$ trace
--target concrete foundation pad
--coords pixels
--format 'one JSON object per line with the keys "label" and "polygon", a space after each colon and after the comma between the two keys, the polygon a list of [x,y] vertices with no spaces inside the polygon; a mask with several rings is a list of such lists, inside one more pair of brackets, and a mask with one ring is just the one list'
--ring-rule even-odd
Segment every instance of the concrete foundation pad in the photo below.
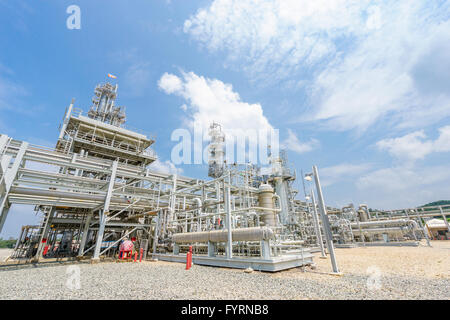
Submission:
{"label": "concrete foundation pad", "polygon": [[[313,263],[313,256],[310,252],[306,251],[301,255],[286,255],[269,259],[237,257],[229,259],[225,257],[209,257],[205,255],[194,255],[192,258],[193,264],[220,267],[225,267],[243,269],[251,268],[257,271],[263,271],[274,272],[311,264]],[[155,254],[154,256],[163,261],[166,261],[182,263],[186,263],[186,255],[162,254]]]}
{"label": "concrete foundation pad", "polygon": [[335,249],[336,248],[354,248],[361,247],[382,246],[412,246],[414,247],[419,246],[419,241],[393,241],[391,242],[363,242],[365,243],[360,242],[356,243],[340,244],[334,244]]}
{"label": "concrete foundation pad", "polygon": [[367,242],[364,244],[359,245],[362,246],[367,246],[365,247],[374,246],[411,246],[415,247],[419,246],[419,242],[417,241],[403,241],[401,242]]}
{"label": "concrete foundation pad", "polygon": [[358,243],[342,244],[336,244],[338,243],[334,244],[334,247],[337,248],[355,248],[361,246],[362,246],[362,244],[360,245],[356,244]]}

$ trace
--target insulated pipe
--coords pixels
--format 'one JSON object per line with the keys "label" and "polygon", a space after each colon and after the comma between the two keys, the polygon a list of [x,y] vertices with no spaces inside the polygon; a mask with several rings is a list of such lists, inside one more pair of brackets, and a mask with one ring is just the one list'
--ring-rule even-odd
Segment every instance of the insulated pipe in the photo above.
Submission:
{"label": "insulated pipe", "polygon": [[[228,238],[228,232],[227,228],[222,230],[217,230],[201,232],[182,233],[174,234],[172,240],[176,243],[183,243],[206,242],[227,242]],[[253,227],[249,228],[232,229],[232,237],[233,241],[255,241],[268,240],[272,238],[274,234],[272,230],[266,227],[258,228],[260,227]]]}
{"label": "insulated pipe", "polygon": [[280,241],[280,244],[283,245],[300,245],[304,244],[304,240],[288,240],[286,241]]}
{"label": "insulated pipe", "polygon": [[360,233],[358,234],[365,233],[398,233],[403,231],[404,230],[400,227],[390,227],[388,228],[377,228],[369,229],[355,230],[352,232],[356,233]]}
{"label": "insulated pipe", "polygon": [[193,200],[197,202],[197,206],[201,209],[202,205],[202,202],[200,198],[194,198]]}
{"label": "insulated pipe", "polygon": [[395,220],[391,220],[375,221],[359,222],[359,224],[357,223],[351,223],[352,228],[366,227],[384,225],[392,225],[405,224],[405,225],[411,222],[413,220],[402,219],[399,219]]}
{"label": "insulated pipe", "polygon": [[[201,216],[203,215],[202,208],[203,208],[202,201],[200,198],[196,198],[192,199],[196,202],[197,202],[197,206],[199,211],[199,215]],[[195,210],[197,210],[196,208]]]}
{"label": "insulated pipe", "polygon": [[412,220],[410,220],[409,219],[408,224],[412,225],[411,228],[412,230],[419,229],[419,226],[416,221]]}

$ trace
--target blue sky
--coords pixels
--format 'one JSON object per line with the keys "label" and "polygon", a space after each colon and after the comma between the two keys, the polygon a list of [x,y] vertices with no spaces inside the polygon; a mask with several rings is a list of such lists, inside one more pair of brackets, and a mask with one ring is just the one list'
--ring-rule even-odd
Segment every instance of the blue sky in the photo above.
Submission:
{"label": "blue sky", "polygon": [[[105,81],[107,73],[116,74],[119,91],[117,103],[127,107],[127,125],[156,135],[155,149],[159,156],[158,169],[171,168],[170,153],[176,143],[169,139],[174,129],[186,127],[194,120],[208,121],[220,116],[227,127],[266,126],[279,129],[281,141],[295,169],[307,172],[314,163],[319,166],[327,204],[338,206],[366,203],[371,207],[391,209],[416,206],[439,199],[448,199],[450,194],[450,5],[448,1],[408,1],[320,0],[312,1],[268,0],[238,1],[226,0],[204,1],[161,0],[109,1],[12,1],[0,0],[0,132],[35,144],[53,146],[58,135],[58,126],[71,99],[76,98],[75,107],[88,111],[95,85]],[[1,236],[16,236],[21,225],[34,223],[37,219],[29,207],[13,206]],[[66,8],[75,4],[81,9],[81,29],[68,30]],[[205,166],[181,165],[182,175],[205,178]]]}

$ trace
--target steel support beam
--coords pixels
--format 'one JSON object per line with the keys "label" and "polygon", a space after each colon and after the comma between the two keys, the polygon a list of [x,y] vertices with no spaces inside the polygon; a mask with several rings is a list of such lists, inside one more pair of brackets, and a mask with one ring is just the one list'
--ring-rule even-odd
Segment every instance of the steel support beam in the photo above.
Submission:
{"label": "steel support beam", "polygon": [[78,256],[80,257],[84,255],[84,251],[89,231],[90,223],[93,216],[93,212],[91,211],[88,215],[85,222],[79,249]]}
{"label": "steel support beam", "polygon": [[100,213],[99,229],[97,233],[97,237],[95,249],[93,259],[97,261],[100,257],[101,244],[102,244],[106,221],[106,217],[109,211],[109,207],[116,176],[118,164],[118,160],[115,160],[112,165],[110,179],[107,194],[105,200],[104,206]]}
{"label": "steel support beam", "polygon": [[444,222],[446,226],[449,233],[450,233],[450,226],[446,218],[446,215],[445,215],[441,206],[439,206],[439,209],[444,220]]}
{"label": "steel support beam", "polygon": [[418,222],[423,231],[425,237],[427,242],[427,244],[430,248],[432,246],[428,235],[428,231],[425,223],[425,227],[424,224],[422,222],[421,217],[420,217],[418,212],[417,209],[414,209],[414,213],[415,212],[418,219]]}
{"label": "steel support beam", "polygon": [[72,99],[64,118],[63,123],[61,127],[61,128],[58,140],[59,139],[60,140],[64,138],[65,132],[71,115],[74,102],[74,99]]}
{"label": "steel support beam", "polygon": [[153,259],[155,257],[157,246],[159,234],[160,222],[160,216],[162,212],[161,210],[159,211],[155,219],[155,226],[153,239],[153,243],[152,252],[153,252],[152,257]]}
{"label": "steel support beam", "polygon": [[23,164],[23,158],[26,151],[28,147],[28,142],[22,142],[18,152],[11,168],[7,167],[2,169],[3,173],[1,178],[0,185],[1,185],[0,190],[4,190],[0,196],[0,214],[1,212],[0,221],[0,232],[1,232],[7,217],[9,211],[10,205],[8,201],[8,195],[12,185],[16,177],[17,173],[19,169]]}

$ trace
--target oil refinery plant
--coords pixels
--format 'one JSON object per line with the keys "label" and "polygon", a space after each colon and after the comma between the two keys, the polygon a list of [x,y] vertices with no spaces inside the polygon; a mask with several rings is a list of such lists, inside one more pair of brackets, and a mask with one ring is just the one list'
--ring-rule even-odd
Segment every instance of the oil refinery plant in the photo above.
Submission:
{"label": "oil refinery plant", "polygon": [[[156,139],[125,127],[126,115],[123,107],[115,105],[119,86],[108,83],[96,86],[92,105],[87,113],[74,107],[74,99],[66,111],[54,149],[46,148],[15,139],[4,134],[0,136],[0,232],[13,204],[32,205],[41,219],[40,224],[23,226],[10,260],[37,263],[50,259],[89,259],[93,262],[118,256],[120,241],[131,238],[135,247],[144,253],[144,258],[185,263],[187,253],[191,247],[193,264],[267,271],[276,271],[314,264],[313,253],[330,254],[334,272],[339,272],[334,257],[334,247],[344,247],[386,245],[417,245],[422,238],[429,242],[433,235],[426,222],[434,217],[443,217],[445,224],[444,236],[450,234],[447,218],[450,214],[450,206],[441,206],[387,211],[373,210],[365,204],[334,208],[325,205],[317,167],[313,166],[310,173],[298,176],[289,164],[286,153],[282,150],[277,157],[271,157],[271,172],[263,175],[256,165],[248,164],[244,166],[230,165],[225,162],[225,136],[219,123],[212,123],[209,129],[210,137],[208,179],[204,180],[152,170],[152,163],[157,160],[156,154],[151,148]],[[304,201],[293,183],[299,179],[313,181],[314,188],[304,191]]]}

